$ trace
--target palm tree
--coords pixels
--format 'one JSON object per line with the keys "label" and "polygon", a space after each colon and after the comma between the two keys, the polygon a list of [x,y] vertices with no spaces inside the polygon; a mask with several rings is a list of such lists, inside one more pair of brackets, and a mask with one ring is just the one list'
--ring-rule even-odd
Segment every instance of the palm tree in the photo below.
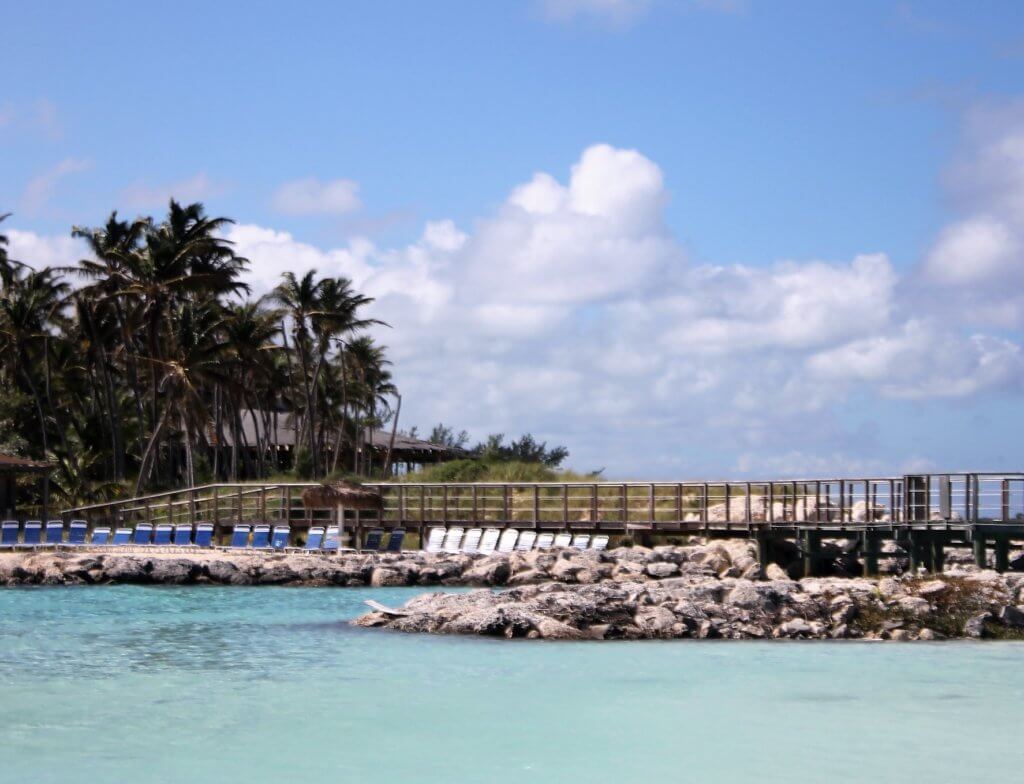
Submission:
{"label": "palm tree", "polygon": [[[362,443],[368,441],[369,429],[379,426],[384,420],[378,416],[378,405],[383,407],[382,415],[391,416],[390,398],[397,395],[397,389],[393,383],[391,374],[387,367],[392,364],[385,356],[386,347],[377,345],[371,336],[362,335],[349,342],[346,348],[347,357],[356,375],[359,400],[359,405],[364,413],[359,438]],[[355,471],[362,469],[369,473],[372,469],[372,461],[368,460],[365,466],[359,466],[357,449]]]}
{"label": "palm tree", "polygon": [[300,364],[302,389],[305,401],[305,414],[303,426],[300,430],[303,436],[308,436],[308,444],[314,477],[319,475],[319,463],[317,453],[312,384],[310,369],[310,356],[311,346],[310,333],[314,316],[319,315],[320,299],[323,282],[316,280],[316,270],[309,270],[300,280],[290,270],[284,273],[282,282],[272,292],[271,299],[282,306],[282,335],[288,335],[284,318],[290,319],[295,352],[298,356]]}

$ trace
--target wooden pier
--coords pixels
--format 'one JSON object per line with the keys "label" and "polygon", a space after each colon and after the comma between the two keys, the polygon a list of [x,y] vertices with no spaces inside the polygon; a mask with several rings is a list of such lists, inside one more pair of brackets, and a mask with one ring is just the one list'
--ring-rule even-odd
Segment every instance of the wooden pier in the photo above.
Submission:
{"label": "wooden pier", "polygon": [[[402,527],[423,533],[429,527],[449,525],[600,532],[647,541],[661,535],[690,534],[712,537],[749,537],[757,542],[762,563],[768,563],[775,540],[794,542],[805,558],[806,572],[813,574],[822,539],[850,540],[863,560],[868,573],[876,572],[884,541],[895,541],[908,552],[912,567],[940,571],[947,547],[970,547],[982,566],[991,548],[997,570],[1008,568],[1010,547],[1024,545],[1024,472],[944,473],[875,478],[828,478],[751,481],[648,482],[440,483],[388,482],[363,485],[382,494],[383,510],[378,516],[346,517],[345,525],[358,537],[363,526]],[[223,536],[238,522],[286,522],[294,528],[337,521],[334,510],[304,510],[300,494],[310,483],[214,484],[65,510],[62,517],[87,519],[91,524],[131,526],[139,522],[178,523],[212,522]]]}

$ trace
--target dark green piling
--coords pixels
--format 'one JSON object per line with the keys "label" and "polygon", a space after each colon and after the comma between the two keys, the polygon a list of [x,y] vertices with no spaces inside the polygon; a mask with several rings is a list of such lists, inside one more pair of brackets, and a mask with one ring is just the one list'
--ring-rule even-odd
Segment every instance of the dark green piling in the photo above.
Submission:
{"label": "dark green piling", "polygon": [[1008,571],[1009,567],[1009,542],[1008,538],[1004,536],[1000,536],[995,541],[995,567],[996,571],[1002,573]]}
{"label": "dark green piling", "polygon": [[986,542],[984,534],[976,530],[973,533],[973,540],[972,544],[974,557],[976,565],[980,568],[985,568],[987,564],[986,555]]}
{"label": "dark green piling", "polygon": [[861,545],[865,576],[874,576],[878,574],[879,568],[879,540],[878,535],[871,531],[867,531],[862,534]]}

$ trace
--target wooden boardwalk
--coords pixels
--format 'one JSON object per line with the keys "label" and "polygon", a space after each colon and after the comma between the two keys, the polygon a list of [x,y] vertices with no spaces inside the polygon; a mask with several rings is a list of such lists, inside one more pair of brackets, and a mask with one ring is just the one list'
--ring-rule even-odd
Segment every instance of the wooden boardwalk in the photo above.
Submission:
{"label": "wooden boardwalk", "polygon": [[[348,513],[345,526],[358,532],[363,526],[402,527],[423,533],[429,527],[454,525],[601,532],[646,540],[657,535],[686,534],[757,539],[765,558],[774,539],[794,540],[812,560],[822,538],[855,539],[868,566],[876,564],[882,542],[893,539],[909,550],[912,562],[935,569],[941,565],[944,546],[972,546],[980,563],[990,546],[995,550],[997,567],[1005,568],[1010,546],[1024,539],[1024,472],[992,473],[965,472],[870,478],[824,478],[751,481],[536,483],[442,483],[382,482],[363,485],[382,494],[382,513]],[[300,494],[310,483],[244,484],[211,484],[63,511],[64,519],[83,518],[94,524],[131,526],[139,522],[163,523],[213,522],[221,535],[237,522],[286,522],[294,528],[337,521],[335,509],[304,510]]]}

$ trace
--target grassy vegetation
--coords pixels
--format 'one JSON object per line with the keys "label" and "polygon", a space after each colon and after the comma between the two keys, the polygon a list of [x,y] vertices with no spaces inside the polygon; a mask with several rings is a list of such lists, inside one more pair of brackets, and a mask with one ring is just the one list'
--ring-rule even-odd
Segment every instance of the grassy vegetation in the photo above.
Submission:
{"label": "grassy vegetation", "polygon": [[[920,615],[907,612],[897,607],[890,609],[879,606],[863,607],[851,625],[863,633],[881,631],[886,623],[897,621],[907,630],[929,628],[947,637],[961,637],[967,620],[990,610],[991,603],[982,584],[965,578],[945,576],[941,579],[947,586],[946,590],[932,599],[935,610]],[[992,639],[1024,640],[1024,630],[1008,628],[994,621],[985,623],[986,635]],[[935,577],[910,579],[903,583],[911,594],[925,582],[931,582]]]}

